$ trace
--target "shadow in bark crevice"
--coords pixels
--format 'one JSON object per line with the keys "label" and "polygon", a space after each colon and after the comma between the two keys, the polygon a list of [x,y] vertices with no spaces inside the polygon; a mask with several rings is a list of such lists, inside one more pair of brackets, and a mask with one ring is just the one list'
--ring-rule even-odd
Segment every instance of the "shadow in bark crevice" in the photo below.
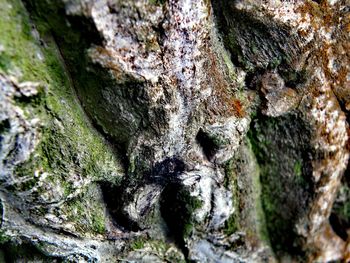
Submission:
{"label": "shadow in bark crevice", "polygon": [[210,137],[210,136],[201,129],[200,129],[196,137],[196,139],[199,144],[202,148],[205,155],[209,161],[211,160],[219,149],[219,145],[218,145],[215,143],[215,139]]}
{"label": "shadow in bark crevice", "polygon": [[178,247],[182,250],[182,251],[187,259],[189,251],[186,245],[185,238],[189,237],[193,230],[195,224],[194,220],[193,215],[194,210],[200,208],[202,204],[200,200],[190,195],[190,191],[183,185],[179,183],[171,183],[167,185],[162,193],[160,201],[160,208],[161,214],[163,218],[167,225],[169,232],[168,234],[170,238],[173,238]]}
{"label": "shadow in bark crevice", "polygon": [[334,232],[341,238],[345,241],[347,241],[349,237],[350,223],[350,185],[349,181],[350,171],[350,166],[349,164],[343,176],[341,184],[336,198],[333,204],[332,210],[331,214],[329,218],[329,222]]}
{"label": "shadow in bark crevice", "polygon": [[135,222],[127,213],[125,209],[125,205],[135,202],[137,195],[142,193],[138,190],[148,185],[156,186],[156,190],[163,191],[160,198],[161,205],[164,192],[168,192],[169,185],[181,185],[178,176],[185,170],[185,164],[180,160],[175,157],[171,158],[167,158],[162,161],[157,163],[150,169],[148,167],[140,158],[136,158],[134,165],[137,166],[136,170],[128,173],[119,185],[112,185],[107,182],[102,182],[100,183],[105,203],[106,203],[108,210],[117,226],[122,227],[124,230],[136,232],[145,229],[140,226],[147,225],[148,221],[152,220],[152,210],[154,206],[153,200],[146,200],[147,203],[142,204],[143,209],[140,212],[139,218],[140,222]]}

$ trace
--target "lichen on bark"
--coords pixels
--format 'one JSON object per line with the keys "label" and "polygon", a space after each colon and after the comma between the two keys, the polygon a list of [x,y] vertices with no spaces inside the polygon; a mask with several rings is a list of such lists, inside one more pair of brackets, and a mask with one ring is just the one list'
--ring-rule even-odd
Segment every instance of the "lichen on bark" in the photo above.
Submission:
{"label": "lichen on bark", "polygon": [[29,261],[118,262],[263,262],[287,261],[300,262],[349,260],[349,183],[347,166],[349,155],[348,139],[349,77],[349,19],[347,1],[315,1],[133,0],[0,0],[0,213],[0,257],[11,262]]}

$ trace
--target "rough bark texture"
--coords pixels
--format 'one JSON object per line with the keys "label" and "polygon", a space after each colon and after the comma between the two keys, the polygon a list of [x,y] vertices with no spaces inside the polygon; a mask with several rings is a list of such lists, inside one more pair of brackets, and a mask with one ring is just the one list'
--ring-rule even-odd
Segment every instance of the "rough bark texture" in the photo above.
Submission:
{"label": "rough bark texture", "polygon": [[17,262],[323,262],[350,260],[350,182],[347,168],[349,156],[348,127],[350,104],[350,3],[345,0],[313,1],[199,0],[0,0],[0,213],[0,261]]}

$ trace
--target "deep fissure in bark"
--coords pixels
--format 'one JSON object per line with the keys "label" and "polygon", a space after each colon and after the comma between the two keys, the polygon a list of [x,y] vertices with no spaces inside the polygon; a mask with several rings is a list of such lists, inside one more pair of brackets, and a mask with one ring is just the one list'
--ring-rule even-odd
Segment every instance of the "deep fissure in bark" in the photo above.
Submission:
{"label": "deep fissure in bark", "polygon": [[173,238],[178,246],[183,252],[186,258],[188,258],[188,254],[189,252],[184,239],[189,237],[193,229],[195,223],[193,216],[193,211],[201,206],[201,202],[196,198],[191,196],[189,189],[187,189],[182,185],[178,183],[169,183],[165,188],[162,193],[160,200],[160,208],[161,214],[166,223],[168,227],[169,231],[168,235]]}
{"label": "deep fissure in bark", "polygon": [[201,129],[200,129],[198,133],[197,134],[196,139],[202,148],[204,153],[208,159],[209,161],[213,158],[215,154],[219,149],[219,145],[215,142],[215,138],[211,137]]}

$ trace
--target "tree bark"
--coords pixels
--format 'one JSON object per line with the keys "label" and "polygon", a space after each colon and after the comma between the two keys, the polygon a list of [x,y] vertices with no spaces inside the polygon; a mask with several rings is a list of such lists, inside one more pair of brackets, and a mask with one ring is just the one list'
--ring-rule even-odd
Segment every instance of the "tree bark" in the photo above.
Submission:
{"label": "tree bark", "polygon": [[64,261],[77,262],[323,262],[350,260],[350,186],[347,169],[349,156],[348,127],[350,105],[349,36],[350,29],[349,2],[342,0],[317,1],[133,0],[0,0],[0,197],[1,201],[0,258],[10,262]]}

